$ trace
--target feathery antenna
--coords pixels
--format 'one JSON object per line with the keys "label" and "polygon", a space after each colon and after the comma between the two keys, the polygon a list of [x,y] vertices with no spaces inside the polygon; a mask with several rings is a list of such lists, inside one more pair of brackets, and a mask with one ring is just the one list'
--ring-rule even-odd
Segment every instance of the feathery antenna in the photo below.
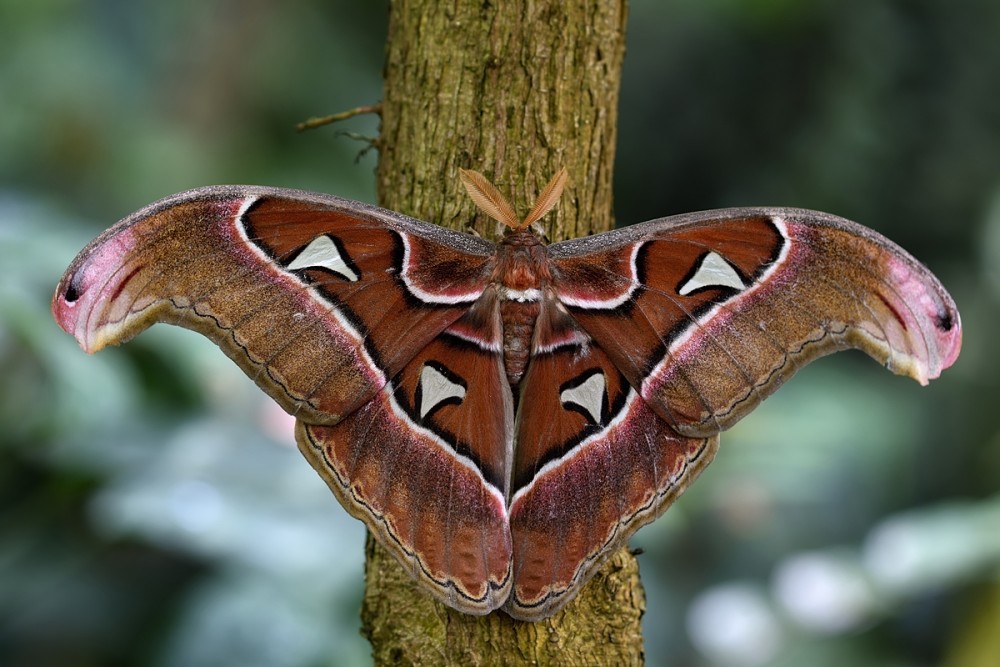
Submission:
{"label": "feathery antenna", "polygon": [[545,187],[538,197],[532,210],[523,220],[519,220],[512,205],[487,178],[480,173],[472,170],[459,169],[460,180],[477,206],[492,218],[513,229],[523,229],[536,222],[549,212],[558,201],[567,182],[568,174],[565,168],[561,168]]}

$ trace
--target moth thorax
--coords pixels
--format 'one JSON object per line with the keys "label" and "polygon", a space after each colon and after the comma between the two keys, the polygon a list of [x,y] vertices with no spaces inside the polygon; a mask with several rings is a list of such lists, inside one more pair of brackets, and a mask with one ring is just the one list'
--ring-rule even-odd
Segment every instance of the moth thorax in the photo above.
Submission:
{"label": "moth thorax", "polygon": [[513,387],[517,386],[523,376],[528,363],[535,326],[540,310],[540,305],[538,301],[525,302],[509,300],[504,300],[501,305],[501,314],[503,329],[503,351],[505,370],[509,384]]}
{"label": "moth thorax", "polygon": [[499,246],[494,279],[510,291],[519,292],[531,289],[537,289],[544,283],[548,283],[551,279],[545,247],[535,235],[529,232],[519,231],[506,236]]}

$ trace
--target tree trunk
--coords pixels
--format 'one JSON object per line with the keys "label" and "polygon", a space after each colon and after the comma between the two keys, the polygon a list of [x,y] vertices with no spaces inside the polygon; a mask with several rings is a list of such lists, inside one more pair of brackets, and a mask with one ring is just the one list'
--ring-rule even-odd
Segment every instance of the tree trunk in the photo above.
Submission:
{"label": "tree trunk", "polygon": [[[478,213],[458,181],[458,167],[480,170],[506,193],[522,216],[551,175],[565,165],[571,179],[556,211],[542,220],[551,241],[605,231],[612,227],[611,186],[621,65],[624,52],[625,0],[510,0],[499,4],[483,0],[391,0],[378,172],[379,201],[384,206],[422,219],[494,237],[496,224]],[[641,616],[645,605],[636,560],[627,550],[620,551],[565,609],[543,623],[516,622],[500,611],[480,618],[455,612],[423,593],[398,563],[369,536],[366,552],[367,586],[362,613],[363,632],[371,641],[376,664],[638,664],[642,662]]]}

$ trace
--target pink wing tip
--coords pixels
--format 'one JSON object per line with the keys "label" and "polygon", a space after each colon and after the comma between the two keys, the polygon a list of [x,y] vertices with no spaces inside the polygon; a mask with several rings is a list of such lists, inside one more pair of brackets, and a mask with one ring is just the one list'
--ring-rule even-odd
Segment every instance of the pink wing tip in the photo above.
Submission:
{"label": "pink wing tip", "polygon": [[[174,224],[206,224],[240,215],[259,196],[250,188],[222,186],[175,195],[154,203],[124,219],[93,241],[79,253],[61,279],[51,303],[52,316],[62,329],[75,337],[85,352],[93,353],[110,344],[117,344],[138,331],[127,322],[134,305],[131,282],[143,269],[148,256],[145,250],[163,236],[162,231]],[[173,212],[179,206],[185,208],[180,214]]]}
{"label": "pink wing tip", "polygon": [[956,306],[950,296],[933,275],[920,265],[893,258],[889,264],[892,281],[898,291],[900,302],[908,307],[900,309],[901,320],[906,330],[920,333],[925,343],[926,357],[919,359],[915,377],[922,385],[936,378],[956,361],[961,350],[962,332],[960,316]]}
{"label": "pink wing tip", "polygon": [[75,338],[83,350],[89,354],[96,352],[98,348],[91,345],[87,335],[87,313],[91,310],[94,300],[87,282],[87,256],[93,253],[84,251],[73,263],[60,281],[51,302],[51,311],[56,322],[63,330]]}
{"label": "pink wing tip", "polygon": [[121,265],[122,260],[132,247],[132,234],[126,229],[107,238],[100,238],[81,252],[67,270],[57,287],[51,303],[51,311],[56,322],[65,331],[75,337],[83,350],[88,353],[93,353],[104,347],[109,341],[97,330],[106,323],[101,321],[100,313],[107,304],[117,296],[136,271],[124,272]]}

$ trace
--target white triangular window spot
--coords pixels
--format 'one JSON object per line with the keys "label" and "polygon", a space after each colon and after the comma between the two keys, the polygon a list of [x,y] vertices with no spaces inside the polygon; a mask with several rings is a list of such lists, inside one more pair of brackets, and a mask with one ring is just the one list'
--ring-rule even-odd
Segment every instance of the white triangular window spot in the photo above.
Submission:
{"label": "white triangular window spot", "polygon": [[421,420],[437,406],[444,402],[454,398],[464,400],[466,393],[465,387],[453,381],[435,367],[428,364],[421,369],[420,382],[420,396],[419,415]]}
{"label": "white triangular window spot", "polygon": [[606,382],[603,373],[596,372],[578,385],[564,390],[560,394],[560,399],[563,405],[573,405],[579,407],[589,415],[595,424],[600,424],[602,420],[602,415],[606,391]]}
{"label": "white triangular window spot", "polygon": [[310,268],[323,268],[333,272],[351,281],[357,281],[360,277],[345,260],[337,246],[328,235],[318,236],[305,247],[293,261],[286,266],[286,270],[296,270]]}
{"label": "white triangular window spot", "polygon": [[732,265],[716,252],[709,252],[702,258],[699,266],[690,279],[683,284],[677,292],[682,296],[686,296],[699,289],[706,288],[726,287],[741,290],[746,287],[743,281]]}

